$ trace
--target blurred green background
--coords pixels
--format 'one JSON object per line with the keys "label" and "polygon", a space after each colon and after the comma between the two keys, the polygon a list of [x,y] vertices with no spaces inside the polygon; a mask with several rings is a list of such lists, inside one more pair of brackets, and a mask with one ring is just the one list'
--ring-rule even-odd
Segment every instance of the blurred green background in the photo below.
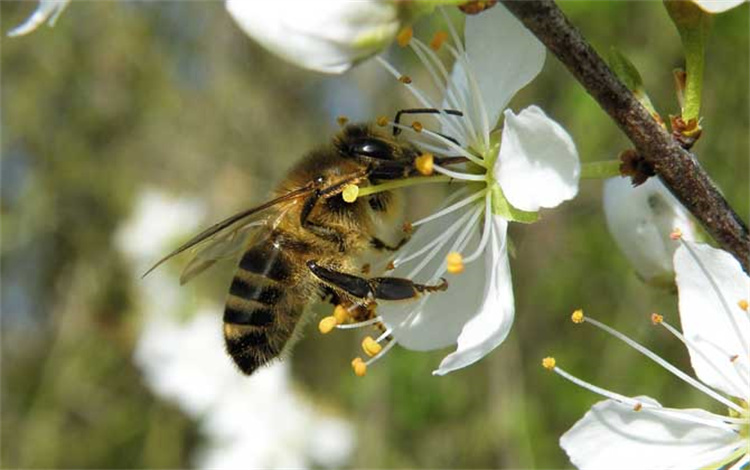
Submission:
{"label": "blurred green background", "polygon": [[[206,204],[206,217],[185,225],[204,225],[259,202],[297,158],[336,131],[338,114],[362,121],[409,106],[406,95],[372,62],[338,78],[297,69],[258,48],[236,27],[220,2],[73,2],[52,29],[44,27],[29,36],[2,40],[2,252],[2,467],[7,468],[178,468],[190,466],[203,437],[195,421],[174,404],[154,396],[131,358],[145,316],[137,295],[144,283],[113,241],[144,191],[153,190]],[[678,324],[675,296],[641,283],[608,234],[601,209],[601,182],[583,181],[579,197],[558,210],[545,212],[540,223],[511,228],[517,252],[512,264],[518,318],[507,342],[478,364],[445,377],[430,376],[446,351],[419,353],[397,348],[362,378],[353,377],[348,361],[357,353],[357,334],[318,335],[312,324],[290,360],[296,389],[323,407],[334,408],[355,425],[357,443],[348,465],[357,467],[562,468],[570,465],[557,440],[599,398],[543,370],[539,360],[552,353],[566,370],[625,395],[647,394],[670,406],[722,410],[632,350],[596,330],[571,324],[568,313],[579,307],[646,344],[683,369],[691,369],[682,344],[650,325],[649,314],[656,310]],[[749,7],[745,6],[716,18],[708,52],[703,111],[704,134],[694,151],[745,221],[749,212],[748,173]],[[652,100],[663,116],[677,112],[671,70],[682,64],[679,39],[660,2],[565,2],[560,6],[600,52],[616,45],[640,70]],[[536,102],[572,133],[584,161],[614,159],[629,143],[556,60],[549,56],[543,73],[512,101],[515,110]],[[229,261],[180,290],[186,303],[222,302],[234,267]],[[36,3],[1,1],[0,29],[4,34],[27,17]],[[426,18],[416,25],[416,34],[434,29]],[[408,54],[395,52],[392,61],[410,61]],[[184,259],[165,267],[177,274]]]}

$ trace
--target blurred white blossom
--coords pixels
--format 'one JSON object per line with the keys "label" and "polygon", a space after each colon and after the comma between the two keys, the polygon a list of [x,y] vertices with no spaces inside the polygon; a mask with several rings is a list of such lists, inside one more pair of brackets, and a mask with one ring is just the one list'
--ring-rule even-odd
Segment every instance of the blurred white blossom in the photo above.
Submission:
{"label": "blurred white blossom", "polygon": [[620,249],[641,278],[650,283],[657,284],[671,284],[674,277],[672,258],[677,246],[670,238],[670,233],[675,229],[680,229],[685,239],[696,240],[695,227],[688,212],[668,190],[658,178],[650,178],[643,184],[634,188],[631,184],[629,178],[617,177],[605,181],[603,193],[603,204],[608,229]]}
{"label": "blurred white blossom", "polygon": [[740,5],[747,0],[691,0],[696,4],[702,9],[706,12],[715,14],[724,12]]}
{"label": "blurred white blossom", "polygon": [[588,413],[560,438],[560,443],[575,466],[584,470],[606,468],[636,470],[723,468],[739,470],[750,465],[750,318],[748,314],[748,296],[750,292],[750,279],[743,271],[738,261],[725,251],[683,240],[674,257],[679,295],[679,304],[682,333],[657,314],[652,314],[652,321],[666,329],[686,345],[696,378],[683,372],[640,344],[611,328],[578,312],[574,313],[574,321],[593,324],[628,344],[692,387],[702,392],[728,412],[728,416],[701,409],[678,409],[664,407],[652,398],[645,396],[628,397],[595,386],[573,376],[556,366],[550,357],[544,365],[577,384],[608,398],[594,405]]}
{"label": "blurred white blossom", "polygon": [[279,363],[263,369],[248,377],[239,372],[225,351],[222,333],[221,306],[200,304],[190,299],[187,289],[180,289],[177,274],[165,269],[156,270],[143,280],[138,279],[147,267],[174,246],[175,240],[194,231],[203,218],[203,207],[192,200],[171,197],[157,190],[146,190],[141,195],[131,216],[115,234],[115,244],[130,261],[138,290],[139,307],[143,320],[141,332],[134,353],[134,362],[141,369],[145,383],[155,394],[178,405],[185,413],[197,421],[206,441],[193,457],[195,467],[203,468],[240,469],[295,467],[341,467],[347,463],[355,443],[354,428],[349,422],[317,407],[294,389],[287,363]]}
{"label": "blurred white blossom", "polygon": [[420,10],[429,9],[431,2],[412,2],[392,0],[361,0],[357,1],[337,0],[310,1],[306,0],[288,1],[261,1],[227,0],[226,7],[239,26],[252,38],[272,52],[299,66],[326,73],[342,73],[360,61],[380,52],[392,42],[398,33]]}
{"label": "blurred white blossom", "polygon": [[37,29],[42,23],[46,22],[52,28],[60,15],[70,2],[72,0],[40,0],[38,7],[27,20],[20,25],[11,30],[7,35],[11,37],[25,35]]}

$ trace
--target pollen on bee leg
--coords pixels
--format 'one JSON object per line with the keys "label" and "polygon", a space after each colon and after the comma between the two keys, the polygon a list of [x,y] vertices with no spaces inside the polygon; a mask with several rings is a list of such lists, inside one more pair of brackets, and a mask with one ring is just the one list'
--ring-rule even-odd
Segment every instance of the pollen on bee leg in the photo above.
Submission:
{"label": "pollen on bee leg", "polygon": [[553,370],[556,366],[556,361],[554,357],[544,357],[542,361],[542,365],[545,369],[549,370]]}
{"label": "pollen on bee leg", "polygon": [[412,39],[413,35],[413,29],[409,26],[402,29],[398,34],[396,38],[397,42],[400,47],[406,47]]}
{"label": "pollen on bee leg", "polygon": [[572,313],[571,317],[571,321],[576,324],[578,324],[583,323],[585,319],[584,314],[582,309],[577,309]]}
{"label": "pollen on bee leg", "polygon": [[463,258],[461,254],[457,252],[450,252],[446,257],[447,268],[447,272],[453,274],[458,274],[464,271],[464,267]]}
{"label": "pollen on bee leg", "polygon": [[678,240],[682,238],[682,234],[683,236],[681,229],[677,228],[675,228],[670,234],[670,239],[674,240]]}
{"label": "pollen on bee leg", "polygon": [[376,123],[379,127],[383,127],[387,126],[389,122],[389,118],[385,116],[378,116],[376,119]]}
{"label": "pollen on bee leg", "polygon": [[373,357],[382,351],[382,346],[370,336],[366,336],[363,340],[361,345],[363,350],[369,357]]}
{"label": "pollen on bee leg", "polygon": [[746,312],[748,311],[749,305],[748,300],[744,299],[742,299],[738,301],[738,304],[739,308]]}
{"label": "pollen on bee leg", "polygon": [[344,306],[339,304],[335,308],[333,313],[333,317],[336,321],[336,324],[344,324],[349,318],[349,312]]}
{"label": "pollen on bee leg", "polygon": [[336,120],[339,126],[342,127],[346,125],[349,121],[349,119],[347,116],[341,115],[337,117]]}
{"label": "pollen on bee leg", "polygon": [[415,166],[418,172],[425,176],[430,176],[433,172],[434,158],[431,153],[424,153],[415,159]]}
{"label": "pollen on bee leg", "polygon": [[438,51],[446,40],[447,40],[449,36],[447,32],[442,30],[436,32],[430,42],[430,46],[434,51]]}
{"label": "pollen on bee leg", "polygon": [[356,357],[356,358],[352,360],[351,365],[356,376],[361,377],[365,376],[367,369],[367,365],[360,357]]}
{"label": "pollen on bee leg", "polygon": [[657,313],[652,313],[651,316],[651,320],[654,325],[656,325],[663,322],[663,316]]}
{"label": "pollen on bee leg", "polygon": [[318,326],[319,330],[322,334],[326,334],[333,330],[336,326],[338,322],[336,317],[332,316],[322,318]]}
{"label": "pollen on bee leg", "polygon": [[344,187],[342,192],[342,196],[345,202],[350,203],[355,202],[358,196],[359,192],[359,187],[354,184],[349,184]]}

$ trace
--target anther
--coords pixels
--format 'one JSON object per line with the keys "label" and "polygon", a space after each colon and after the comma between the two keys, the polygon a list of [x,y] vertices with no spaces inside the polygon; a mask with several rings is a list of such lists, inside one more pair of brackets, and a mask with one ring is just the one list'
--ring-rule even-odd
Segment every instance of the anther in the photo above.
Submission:
{"label": "anther", "polygon": [[730,362],[734,363],[735,362],[739,359],[739,355],[736,354],[730,357]]}
{"label": "anther", "polygon": [[657,313],[652,313],[651,316],[651,320],[654,325],[659,324],[663,322],[663,316]]}
{"label": "anther", "polygon": [[412,78],[406,75],[403,75],[398,78],[398,79],[400,82],[407,85],[412,83]]}
{"label": "anther", "polygon": [[402,231],[407,234],[411,234],[413,231],[413,225],[409,222],[404,222],[404,224],[402,226]]}
{"label": "anther", "polygon": [[553,370],[556,366],[556,361],[554,357],[545,357],[542,361],[542,365],[545,369],[549,370]]}
{"label": "anther", "polygon": [[437,31],[430,42],[430,46],[434,51],[438,51],[446,40],[449,38],[448,33],[444,31]]}
{"label": "anther", "polygon": [[681,229],[677,228],[675,228],[670,234],[670,239],[674,240],[678,240],[682,238],[682,234],[683,236]]}
{"label": "anther", "polygon": [[382,346],[378,343],[371,337],[367,335],[363,340],[361,345],[363,350],[368,356],[372,357],[378,354],[382,350]]}
{"label": "anther", "polygon": [[571,318],[572,322],[576,324],[579,324],[584,322],[584,314],[582,309],[577,309],[572,313]]}
{"label": "anther", "polygon": [[410,27],[404,27],[398,34],[396,38],[397,42],[400,47],[406,47],[409,43],[413,36],[413,29]]}
{"label": "anther", "polygon": [[367,367],[366,363],[359,357],[358,357],[351,361],[351,365],[356,376],[361,377],[366,376]]}
{"label": "anther", "polygon": [[744,299],[741,299],[738,303],[739,308],[746,312],[748,311],[749,305],[748,300]]}
{"label": "anther", "polygon": [[387,116],[378,116],[376,120],[376,124],[381,127],[384,127],[388,125],[389,119]]}
{"label": "anther", "polygon": [[342,324],[346,323],[349,318],[349,313],[346,308],[342,305],[337,305],[334,310],[333,314],[333,318],[334,318],[337,324]]}
{"label": "anther", "polygon": [[432,154],[428,153],[424,153],[415,159],[415,166],[418,172],[424,176],[428,176],[432,174],[433,170],[434,158]]}
{"label": "anther", "polygon": [[451,274],[458,274],[464,271],[464,267],[463,258],[461,254],[457,252],[450,252],[446,257],[447,268],[447,272]]}
{"label": "anther", "polygon": [[412,122],[411,126],[414,131],[418,133],[422,132],[423,128],[423,126],[420,121],[415,121],[413,122]]}
{"label": "anther", "polygon": [[641,411],[641,410],[643,407],[642,403],[639,402],[635,404],[633,408],[633,411],[637,411],[635,412]]}
{"label": "anther", "polygon": [[395,269],[395,264],[393,260],[391,260],[386,266],[386,271],[391,271]]}
{"label": "anther", "polygon": [[349,119],[347,116],[341,115],[339,116],[338,116],[336,120],[339,126],[342,127],[346,125],[349,121]]}
{"label": "anther", "polygon": [[357,199],[359,191],[359,186],[352,184],[348,184],[343,188],[342,196],[345,202],[349,203],[353,203]]}
{"label": "anther", "polygon": [[322,318],[318,326],[319,330],[322,334],[326,334],[333,330],[336,326],[338,322],[337,321],[336,317],[332,316]]}

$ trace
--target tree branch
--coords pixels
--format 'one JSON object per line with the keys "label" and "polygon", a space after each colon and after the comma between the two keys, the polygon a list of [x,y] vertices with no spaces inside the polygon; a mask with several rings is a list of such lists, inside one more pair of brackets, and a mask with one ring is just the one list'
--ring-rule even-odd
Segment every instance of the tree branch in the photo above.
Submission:
{"label": "tree branch", "polygon": [[552,0],[501,0],[504,5],[562,62],[587,91],[611,117],[632,142],[639,153],[654,169],[662,181],[723,248],[733,254],[740,262],[746,272],[750,272],[750,238],[747,227],[724,198],[693,155],[681,147],[638,101],[572,24]]}

